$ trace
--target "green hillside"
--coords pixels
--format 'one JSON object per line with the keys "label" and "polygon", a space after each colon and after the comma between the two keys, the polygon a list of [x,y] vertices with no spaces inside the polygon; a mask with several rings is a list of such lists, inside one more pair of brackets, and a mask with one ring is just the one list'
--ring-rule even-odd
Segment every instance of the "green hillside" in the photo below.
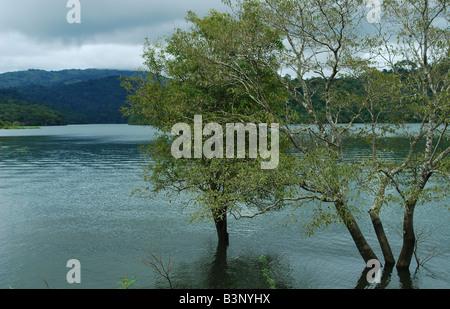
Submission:
{"label": "green hillside", "polygon": [[68,123],[66,117],[61,113],[44,106],[31,104],[17,92],[10,90],[0,90],[0,128],[12,126],[44,126],[65,125]]}
{"label": "green hillside", "polygon": [[26,71],[9,72],[0,74],[0,88],[6,88],[19,87],[31,85],[41,85],[47,87],[64,84],[70,84],[112,76],[130,76],[135,73],[132,71],[97,69],[89,69],[83,70],[75,69],[56,71],[48,71],[31,69]]}
{"label": "green hillside", "polygon": [[0,74],[0,88],[14,90],[8,95],[25,101],[31,105],[43,106],[62,113],[69,124],[108,123],[127,123],[128,119],[124,118],[120,110],[126,103],[127,94],[120,84],[120,78],[132,76],[136,73],[131,71],[89,69],[87,70],[74,70],[52,71],[32,70]]}
{"label": "green hillside", "polygon": [[16,88],[20,94],[37,104],[43,105],[63,113],[67,117],[69,124],[90,124],[95,123],[99,124],[106,123],[127,123],[128,120],[122,116],[120,109],[125,103],[127,95],[125,90],[120,85],[120,76],[111,76],[108,77],[70,84],[47,87],[39,85],[33,85]]}

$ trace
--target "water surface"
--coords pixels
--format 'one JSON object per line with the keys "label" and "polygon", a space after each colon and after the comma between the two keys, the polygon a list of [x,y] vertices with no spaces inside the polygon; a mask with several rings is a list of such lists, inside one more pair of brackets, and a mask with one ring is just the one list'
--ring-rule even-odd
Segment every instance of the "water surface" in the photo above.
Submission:
{"label": "water surface", "polygon": [[[139,147],[151,143],[157,133],[150,127],[119,125],[81,125],[83,126],[45,127],[38,130],[0,130],[0,288],[77,288],[117,288],[123,276],[136,277],[135,287],[150,288],[167,288],[169,283],[140,261],[152,253],[159,255],[165,263],[171,258],[176,264],[171,276],[175,288],[267,288],[258,259],[262,253],[268,258],[271,275],[279,288],[355,288],[362,275],[364,265],[345,227],[333,224],[327,231],[318,230],[313,237],[306,237],[301,223],[312,214],[308,208],[296,212],[297,223],[287,224],[292,209],[267,214],[253,219],[229,220],[230,244],[226,252],[217,250],[215,228],[211,222],[190,223],[189,213],[192,209],[181,199],[171,200],[162,195],[149,200],[130,195],[132,191],[144,184],[139,175],[142,167],[150,160],[139,152]],[[450,212],[440,203],[432,203],[417,207],[415,219],[416,230],[432,234],[422,246],[421,254],[424,258],[434,247],[435,253],[449,250]],[[407,286],[415,288],[450,288],[450,253],[446,252],[433,258],[417,271],[413,260],[409,280],[400,280],[395,268],[385,287],[394,289]],[[401,239],[397,232],[401,227],[402,209],[395,207],[385,207],[382,215],[395,257],[400,253]],[[78,259],[81,264],[81,284],[68,285],[66,262],[71,259]],[[367,215],[363,213],[359,225],[378,256],[382,256]],[[355,148],[350,150],[357,156],[365,153]]]}

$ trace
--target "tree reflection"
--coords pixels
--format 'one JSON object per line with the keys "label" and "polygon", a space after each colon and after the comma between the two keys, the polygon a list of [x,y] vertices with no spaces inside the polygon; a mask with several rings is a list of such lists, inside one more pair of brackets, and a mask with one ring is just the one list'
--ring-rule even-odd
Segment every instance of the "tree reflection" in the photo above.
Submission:
{"label": "tree reflection", "polygon": [[208,282],[209,282],[212,288],[224,288],[222,285],[230,280],[227,270],[227,252],[228,246],[223,244],[219,243],[217,247],[214,259],[209,270],[208,278],[209,278]]}
{"label": "tree reflection", "polygon": [[[251,251],[246,251],[241,255],[229,255],[229,246],[220,244],[212,248],[200,258],[192,262],[184,262],[177,265],[171,277],[172,284],[174,289],[269,289],[270,285],[267,279],[263,274],[263,268],[267,268],[270,279],[274,280],[277,289],[289,289],[296,288],[297,284],[292,276],[292,270],[289,263],[279,255],[269,254],[264,254],[267,262],[264,266],[260,261],[261,252],[256,253]],[[415,274],[411,274],[409,270],[399,270],[392,265],[384,265],[381,269],[380,283],[369,283],[367,279],[367,275],[373,268],[368,267],[364,268],[354,288],[357,289],[387,289],[391,288],[408,289],[412,289],[417,288],[417,278]],[[161,282],[156,284],[159,287],[166,288],[167,283],[161,278]],[[303,273],[305,277],[301,279],[308,281],[308,275]]]}
{"label": "tree reflection", "polygon": [[[262,266],[258,259],[261,254],[253,253],[246,253],[241,256],[234,256],[230,257],[228,254],[228,246],[222,245],[217,245],[215,252],[210,252],[192,263],[184,263],[178,266],[173,278],[174,284],[174,288],[179,289],[262,289],[268,289],[269,285],[264,277],[262,273]],[[278,257],[268,254],[267,258],[270,275],[275,281],[277,288],[284,289],[292,287],[292,278],[290,277],[289,266]]]}

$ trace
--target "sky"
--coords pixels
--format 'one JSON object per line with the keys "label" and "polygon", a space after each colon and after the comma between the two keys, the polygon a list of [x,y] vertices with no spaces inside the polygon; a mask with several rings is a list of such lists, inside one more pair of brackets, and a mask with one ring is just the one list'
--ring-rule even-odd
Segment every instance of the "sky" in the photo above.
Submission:
{"label": "sky", "polygon": [[[143,46],[146,37],[153,41],[172,33],[174,28],[186,26],[184,19],[188,10],[194,11],[200,16],[204,15],[211,9],[224,10],[225,6],[221,0],[74,0],[79,3],[80,10],[77,16],[72,0],[0,0],[0,73],[32,69],[53,70],[98,68],[107,69],[136,70],[142,65]],[[68,23],[68,17],[80,17],[80,23]]]}

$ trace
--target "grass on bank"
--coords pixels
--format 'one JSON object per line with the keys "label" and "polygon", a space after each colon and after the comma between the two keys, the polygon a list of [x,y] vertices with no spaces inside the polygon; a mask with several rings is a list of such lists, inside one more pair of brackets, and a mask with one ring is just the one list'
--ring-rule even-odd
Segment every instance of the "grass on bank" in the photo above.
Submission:
{"label": "grass on bank", "polygon": [[40,127],[28,126],[7,126],[3,127],[0,127],[0,129],[16,130],[23,129],[40,129]]}

